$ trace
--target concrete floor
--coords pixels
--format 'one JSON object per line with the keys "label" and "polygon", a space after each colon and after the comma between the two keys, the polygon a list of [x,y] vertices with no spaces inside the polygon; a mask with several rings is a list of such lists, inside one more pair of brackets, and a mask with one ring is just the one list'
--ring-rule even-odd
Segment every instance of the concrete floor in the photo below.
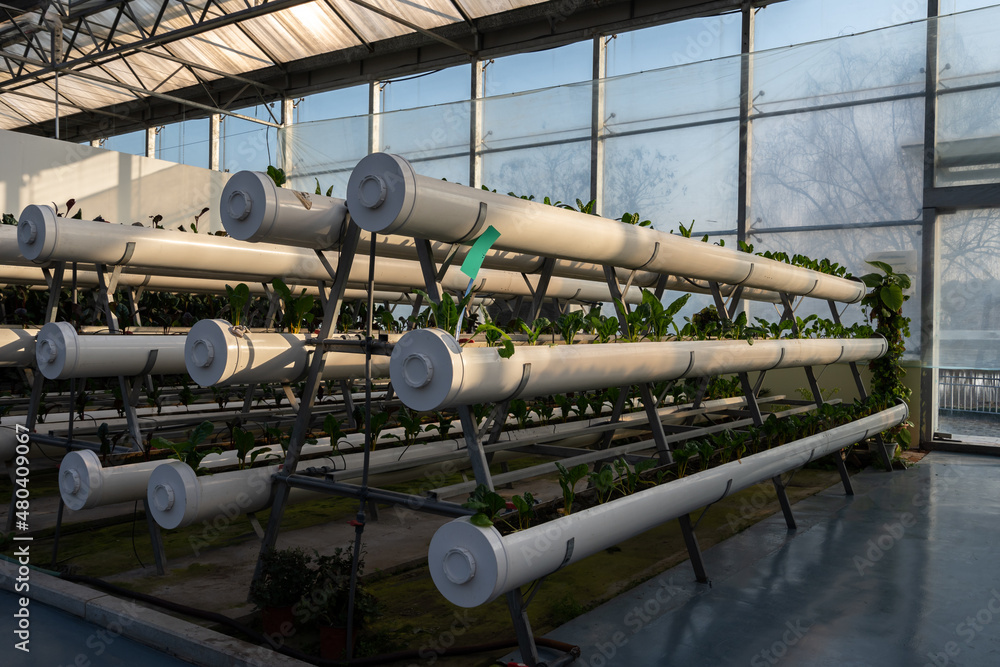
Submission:
{"label": "concrete floor", "polygon": [[799,529],[788,532],[780,513],[704,553],[711,586],[695,583],[687,562],[557,629],[548,636],[582,646],[583,656],[573,664],[587,667],[664,665],[703,666],[748,665],[867,666],[994,666],[1000,662],[1000,458],[935,452],[904,473],[867,471],[854,477],[855,496],[847,499],[838,485],[793,506]]}
{"label": "concrete floor", "polygon": [[12,632],[7,627],[12,617],[19,609],[18,596],[11,592],[0,590],[0,616],[4,617],[5,639],[0,648],[3,664],[21,667],[53,667],[86,665],[106,667],[135,667],[141,665],[160,667],[181,667],[194,664],[171,656],[122,636],[122,626],[113,624],[105,627],[36,601],[29,603],[30,622],[28,643],[24,646],[30,651],[17,650],[14,645],[24,639],[13,638]]}

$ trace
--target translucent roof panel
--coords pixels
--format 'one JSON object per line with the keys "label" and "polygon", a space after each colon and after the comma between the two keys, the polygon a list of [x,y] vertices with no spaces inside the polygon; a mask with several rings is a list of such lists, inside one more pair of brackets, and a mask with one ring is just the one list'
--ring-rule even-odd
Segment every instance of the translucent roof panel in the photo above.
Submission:
{"label": "translucent roof panel", "polygon": [[[62,54],[69,66],[60,70],[60,93],[79,106],[94,110],[142,97],[162,95],[229,76],[239,76],[313,57],[414,34],[417,28],[431,30],[543,3],[547,0],[272,0],[264,3],[241,0],[103,0],[99,2],[62,3]],[[13,129],[49,120],[56,115],[51,86],[52,73],[48,56],[52,43],[51,31],[38,9],[8,20],[0,22],[5,65],[0,70],[0,127]],[[97,80],[67,73],[70,68]]]}

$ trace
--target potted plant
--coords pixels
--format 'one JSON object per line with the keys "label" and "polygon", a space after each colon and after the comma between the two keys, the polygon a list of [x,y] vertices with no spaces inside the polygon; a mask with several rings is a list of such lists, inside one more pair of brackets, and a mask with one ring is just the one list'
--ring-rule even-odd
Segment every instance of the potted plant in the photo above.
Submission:
{"label": "potted plant", "polygon": [[[316,622],[319,632],[321,657],[325,659],[340,659],[344,654],[348,643],[347,625],[349,605],[352,554],[350,550],[338,547],[331,555],[317,556],[316,562],[314,590],[308,602],[310,615]],[[360,582],[356,585],[351,643],[355,643],[359,632],[379,614],[377,600]],[[358,564],[358,575],[363,574],[365,554],[361,553]]]}
{"label": "potted plant", "polygon": [[269,635],[290,635],[294,627],[293,608],[313,585],[315,580],[315,572],[310,567],[313,558],[299,547],[290,549],[273,549],[264,555],[261,566],[261,576],[251,585],[250,598],[262,611],[262,619],[263,631]]}

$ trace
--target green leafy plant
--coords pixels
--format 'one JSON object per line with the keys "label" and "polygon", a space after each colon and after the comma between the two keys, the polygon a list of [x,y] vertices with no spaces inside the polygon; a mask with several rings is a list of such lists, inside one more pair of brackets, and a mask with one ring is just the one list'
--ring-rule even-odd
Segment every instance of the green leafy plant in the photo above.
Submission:
{"label": "green leafy plant", "polygon": [[219,447],[208,450],[198,448],[214,433],[214,426],[212,422],[205,420],[190,431],[187,440],[179,443],[175,443],[161,437],[155,437],[150,441],[153,447],[173,450],[170,458],[175,458],[187,464],[198,474],[203,474],[207,471],[199,466],[206,455],[213,453],[218,453],[222,451]]}
{"label": "green leafy plant", "polygon": [[260,608],[271,607],[286,607],[294,605],[308,592],[315,582],[315,573],[310,567],[313,561],[312,557],[299,547],[290,549],[275,549],[265,552],[261,560],[261,570],[260,577],[252,583],[250,591],[250,600]]}
{"label": "green leafy plant", "polygon": [[447,332],[454,334],[458,324],[461,312],[468,304],[475,295],[471,292],[457,302],[447,292],[441,293],[441,299],[439,303],[433,303],[426,292],[416,288],[415,292],[423,297],[424,301],[428,304],[427,308],[423,311],[424,319],[422,326],[430,326],[433,319],[433,325]]}
{"label": "green leafy plant", "polygon": [[534,320],[531,326],[520,320],[517,321],[520,328],[527,336],[529,345],[535,345],[540,336],[544,333],[552,329],[552,322],[546,318],[541,317]]}
{"label": "green leafy plant", "polygon": [[386,438],[393,438],[403,443],[408,447],[414,444],[418,435],[423,431],[419,415],[404,406],[399,411],[396,415],[396,420],[403,429],[403,435],[401,436],[394,433],[387,434]]}
{"label": "green leafy plant", "polygon": [[588,476],[592,485],[595,489],[598,503],[602,504],[610,500],[611,495],[615,487],[615,474],[611,466],[606,464],[596,471],[590,472]]}
{"label": "green leafy plant", "polygon": [[313,296],[306,294],[304,287],[299,296],[293,295],[289,287],[279,278],[273,278],[272,287],[282,300],[283,308],[283,324],[292,333],[300,333],[303,324],[310,325],[314,318],[312,311],[316,301]]}
{"label": "green leafy plant", "polygon": [[584,326],[584,316],[582,311],[577,310],[566,313],[557,320],[556,325],[564,341],[569,345],[573,344],[575,337]]}
{"label": "green leafy plant", "polygon": [[556,466],[559,472],[559,483],[562,490],[564,501],[564,515],[570,515],[572,511],[572,506],[576,496],[575,485],[588,475],[588,468],[586,464],[580,464],[568,470],[560,463],[556,462]]}
{"label": "green leafy plant", "polygon": [[[252,433],[241,428],[233,428],[233,443],[237,453],[238,463],[238,468],[241,469],[252,466],[260,454],[264,453],[267,450],[263,448],[254,449],[255,443],[255,438]],[[249,455],[249,463],[246,461]]]}
{"label": "green leafy plant", "polygon": [[491,527],[496,523],[498,518],[506,509],[506,501],[498,494],[483,484],[479,484],[462,506],[477,512],[469,519],[473,524],[482,527]]}
{"label": "green leafy plant", "polygon": [[428,424],[425,428],[425,432],[437,431],[441,439],[446,439],[454,424],[454,419],[440,412],[435,412],[436,422]]}
{"label": "green leafy plant", "polygon": [[330,440],[331,447],[336,451],[341,440],[346,437],[346,433],[341,429],[341,422],[333,413],[329,413],[324,417],[323,426],[323,431]]}
{"label": "green leafy plant", "polygon": [[497,347],[499,342],[500,349],[498,353],[501,358],[511,358],[514,354],[515,348],[509,335],[497,326],[487,322],[479,325],[476,330],[476,333],[484,333],[487,344],[491,347]]}
{"label": "green leafy plant", "polygon": [[233,325],[237,327],[241,326],[244,308],[250,299],[250,294],[249,287],[244,283],[240,283],[235,287],[231,287],[228,283],[225,287],[229,303],[230,315],[230,320]]}
{"label": "green leafy plant", "polygon": [[[886,354],[869,362],[869,367],[872,373],[872,395],[886,407],[898,400],[908,401],[912,391],[901,381],[906,373],[900,362],[905,350],[905,338],[909,336],[910,319],[902,314],[903,303],[910,297],[903,292],[912,285],[908,275],[895,272],[888,263],[874,261],[868,263],[883,272],[866,274],[861,279],[870,290],[861,301],[869,320],[875,324],[875,332],[883,336],[889,345]],[[909,446],[911,437],[907,427],[913,424],[907,421],[887,431],[887,437],[905,449]]]}
{"label": "green leafy plant", "polygon": [[287,179],[285,172],[282,168],[279,168],[269,165],[266,171],[267,175],[272,179],[276,186],[281,187],[286,183]]}
{"label": "green leafy plant", "polygon": [[534,505],[538,503],[530,492],[526,492],[522,495],[514,495],[511,499],[511,501],[517,511],[518,529],[524,529],[530,527],[531,521],[535,518],[534,509]]}
{"label": "green leafy plant", "polygon": [[526,428],[534,422],[530,416],[532,412],[527,402],[522,399],[515,399],[510,401],[509,406],[509,412],[515,419],[520,428]]}

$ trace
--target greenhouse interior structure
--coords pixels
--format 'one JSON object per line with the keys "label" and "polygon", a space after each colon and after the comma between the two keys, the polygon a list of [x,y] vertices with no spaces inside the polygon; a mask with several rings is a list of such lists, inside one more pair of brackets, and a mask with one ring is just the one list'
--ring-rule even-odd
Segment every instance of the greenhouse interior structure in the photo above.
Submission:
{"label": "greenhouse interior structure", "polygon": [[1000,4],[989,0],[5,0],[0,15],[0,291],[0,606],[3,665],[462,666],[997,665],[1000,658],[999,478],[1000,414]]}

